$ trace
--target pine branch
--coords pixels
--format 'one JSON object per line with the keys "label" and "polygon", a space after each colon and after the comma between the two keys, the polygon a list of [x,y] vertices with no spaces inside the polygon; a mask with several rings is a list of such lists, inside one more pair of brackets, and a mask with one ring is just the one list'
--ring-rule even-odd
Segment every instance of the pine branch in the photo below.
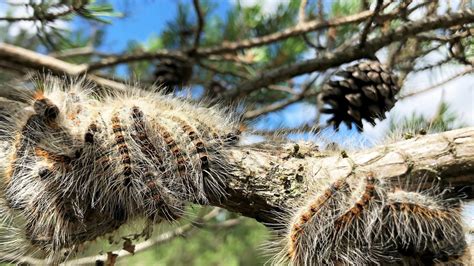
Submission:
{"label": "pine branch", "polygon": [[370,56],[383,47],[397,41],[402,41],[419,33],[429,31],[440,28],[447,28],[451,26],[474,22],[474,10],[464,10],[459,12],[436,17],[428,17],[424,19],[406,24],[396,29],[367,41],[365,46],[362,48],[357,45],[354,45],[345,49],[337,49],[333,52],[327,52],[318,58],[303,61],[287,66],[278,67],[273,69],[269,69],[251,79],[247,80],[236,86],[236,90],[229,91],[225,96],[229,98],[236,98],[244,96],[255,90],[265,86],[289,79],[289,78],[308,73],[325,70],[329,68],[336,67],[342,64]]}
{"label": "pine branch", "polygon": [[[255,90],[302,74],[320,71],[362,58],[372,54],[381,48],[391,43],[404,40],[419,33],[441,28],[447,28],[454,25],[469,23],[474,21],[474,13],[471,9],[458,12],[437,17],[430,17],[404,25],[396,29],[367,41],[365,47],[354,46],[323,54],[320,58],[312,59],[293,64],[289,66],[284,66],[268,70],[253,78],[245,81],[237,85],[236,89],[228,91],[225,96],[229,98],[234,98],[243,96]],[[122,63],[155,58],[169,58],[184,59],[188,58],[181,52],[173,52],[164,50],[157,53],[145,53],[141,54],[107,58],[97,63],[77,65],[72,64],[22,48],[3,43],[0,43],[0,60],[4,60],[32,70],[49,71],[54,74],[74,76],[87,74],[88,79],[101,86],[110,87],[120,90],[126,88],[123,84],[104,79],[87,73],[97,69]],[[321,23],[330,23],[325,25],[330,25],[336,23],[343,23],[347,18],[344,20]],[[199,48],[196,53],[202,56],[206,54],[201,52]]]}
{"label": "pine branch", "polygon": [[233,167],[232,178],[226,179],[228,198],[211,199],[211,205],[220,206],[227,209],[256,219],[261,222],[270,223],[277,219],[280,212],[293,206],[298,206],[299,201],[306,199],[307,184],[315,181],[332,180],[346,176],[356,179],[362,178],[369,172],[373,172],[375,177],[393,182],[394,187],[400,184],[409,184],[406,189],[415,190],[432,188],[435,183],[442,188],[455,187],[462,187],[466,191],[472,191],[465,196],[472,199],[474,184],[474,128],[472,127],[432,135],[420,136],[415,138],[356,152],[341,152],[337,154],[332,151],[325,152],[295,144],[277,145],[270,147],[243,147],[231,148],[228,152],[228,158],[232,163]]}
{"label": "pine branch", "polygon": [[193,0],[193,5],[197,15],[198,23],[197,29],[195,35],[194,44],[192,50],[194,53],[198,47],[199,47],[201,35],[203,30],[204,24],[204,17],[202,9],[200,5],[199,0]]}
{"label": "pine branch", "polygon": [[[220,207],[254,218],[261,222],[272,222],[284,210],[297,205],[299,201],[304,200],[307,190],[307,184],[316,181],[331,180],[346,176],[356,179],[362,178],[369,172],[373,172],[375,177],[392,182],[394,186],[401,184],[409,184],[405,189],[415,190],[432,188],[435,182],[440,188],[463,187],[467,198],[474,198],[474,131],[474,127],[470,127],[431,135],[419,136],[414,138],[355,152],[343,151],[336,153],[332,151],[320,151],[314,146],[291,143],[275,143],[271,145],[263,145],[229,147],[223,154],[225,160],[230,163],[230,168],[221,169],[215,164],[213,171],[231,173],[225,181],[226,197],[210,197],[209,205]],[[0,98],[0,106],[9,105],[8,112],[19,112],[23,106]]]}
{"label": "pine branch", "polygon": [[[25,21],[53,21],[60,18],[74,13],[82,9],[87,5],[89,1],[80,1],[76,4],[70,5],[65,7],[65,10],[58,12],[45,12],[43,13],[35,11],[35,13],[33,16],[23,17],[0,17],[0,21],[6,21],[10,23]],[[37,5],[31,5],[34,7]]]}
{"label": "pine branch", "polygon": [[[49,73],[61,76],[62,75],[66,75],[72,77],[76,77],[84,74],[88,80],[102,87],[109,88],[120,91],[126,90],[126,85],[91,74],[87,74],[88,66],[84,64],[80,65],[75,65],[55,58],[51,56],[44,55],[30,50],[0,42],[0,61],[5,61],[9,63],[28,70],[32,70]],[[0,96],[5,96],[1,93],[0,91]]]}
{"label": "pine branch", "polygon": [[403,99],[417,95],[427,92],[440,87],[458,78],[474,72],[474,68],[472,67],[468,67],[462,71],[453,75],[446,79],[442,81],[430,86],[426,88],[421,89],[414,92],[399,96],[399,100]]}
{"label": "pine branch", "polygon": [[[258,46],[262,46],[271,43],[280,41],[306,33],[327,28],[360,22],[368,18],[373,14],[372,11],[364,11],[357,14],[325,21],[313,20],[293,26],[278,32],[267,35],[234,42],[226,42],[219,46],[204,48],[200,48],[195,51],[195,56],[202,58],[208,57],[212,55],[221,55],[237,51],[237,50],[246,49]],[[164,49],[156,52],[146,52],[127,55],[121,55],[91,64],[88,69],[93,70],[99,69],[125,63],[136,61],[163,58],[173,58],[185,61],[187,58],[185,54],[178,51],[168,51]],[[393,12],[392,13],[382,16],[385,19],[393,18],[397,13]]]}

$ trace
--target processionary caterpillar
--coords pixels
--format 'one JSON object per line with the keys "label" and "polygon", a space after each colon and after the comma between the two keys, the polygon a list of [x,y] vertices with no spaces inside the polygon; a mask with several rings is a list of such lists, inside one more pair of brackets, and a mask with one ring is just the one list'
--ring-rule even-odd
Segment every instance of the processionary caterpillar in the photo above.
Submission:
{"label": "processionary caterpillar", "polygon": [[91,88],[83,88],[83,84],[67,83],[48,76],[29,97],[30,107],[25,110],[23,115],[10,117],[1,121],[0,131],[7,133],[6,140],[12,144],[6,152],[8,160],[1,167],[1,213],[25,221],[21,223],[3,221],[1,232],[16,232],[11,238],[24,239],[24,244],[47,254],[54,261],[73,250],[77,245],[114,230],[128,220],[142,216],[148,217],[152,222],[177,219],[182,216],[185,202],[206,202],[208,194],[223,194],[221,186],[223,175],[209,170],[210,166],[217,164],[225,168],[225,162],[220,155],[226,145],[235,145],[235,138],[228,139],[230,135],[235,136],[237,119],[222,108],[204,108],[188,100],[132,88],[130,92],[101,95],[95,94]]}

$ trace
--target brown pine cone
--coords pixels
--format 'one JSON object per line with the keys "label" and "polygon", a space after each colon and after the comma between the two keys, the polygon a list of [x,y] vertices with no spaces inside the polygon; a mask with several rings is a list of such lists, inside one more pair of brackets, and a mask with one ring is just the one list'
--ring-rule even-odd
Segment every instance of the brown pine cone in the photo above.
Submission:
{"label": "brown pine cone", "polygon": [[192,75],[192,67],[193,67],[191,63],[178,60],[167,59],[163,59],[156,67],[154,74],[157,85],[165,87],[162,89],[166,92],[172,92],[175,86],[183,86],[187,84]]}
{"label": "brown pine cone", "polygon": [[343,78],[337,81],[331,80],[325,85],[319,95],[319,100],[327,106],[319,110],[323,113],[332,114],[332,116],[327,123],[332,123],[335,129],[339,130],[339,126],[343,121],[351,130],[353,122],[359,131],[363,130],[362,119],[363,119],[375,126],[375,118],[385,119],[385,112],[393,108],[396,101],[395,96],[400,90],[397,84],[397,77],[384,65],[377,61],[372,61],[366,60],[335,74]]}

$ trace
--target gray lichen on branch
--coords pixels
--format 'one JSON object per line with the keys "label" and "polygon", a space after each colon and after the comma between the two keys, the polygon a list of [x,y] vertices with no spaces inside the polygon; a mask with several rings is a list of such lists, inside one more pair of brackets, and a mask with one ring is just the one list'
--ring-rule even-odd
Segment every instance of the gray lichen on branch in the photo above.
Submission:
{"label": "gray lichen on branch", "polygon": [[[332,17],[326,21],[321,6],[319,19],[305,20],[306,1],[300,1],[300,23],[259,36],[248,35],[245,39],[208,46],[207,31],[208,25],[204,25],[205,13],[199,0],[194,0],[194,5],[197,18],[193,48],[183,47],[176,50],[161,49],[153,52],[144,51],[135,53],[99,56],[97,61],[76,65],[8,44],[0,44],[0,66],[22,74],[32,70],[46,71],[55,75],[75,79],[82,77],[87,81],[114,91],[128,91],[127,85],[108,79],[102,70],[119,64],[166,59],[181,60],[210,72],[214,75],[233,76],[235,85],[225,86],[218,94],[230,100],[253,94],[263,88],[273,90],[278,87],[287,94],[282,101],[263,104],[245,114],[244,118],[249,120],[281,109],[291,104],[312,99],[318,92],[319,81],[300,92],[293,84],[286,87],[281,82],[291,83],[293,77],[314,72],[319,75],[331,68],[370,56],[383,49],[398,45],[389,60],[390,65],[404,71],[403,75],[432,67],[427,66],[414,69],[412,62],[445,45],[455,47],[460,38],[465,38],[470,31],[465,31],[474,20],[472,9],[460,9],[454,13],[449,11],[442,15],[432,12],[418,20],[408,19],[410,14],[430,4],[430,0],[415,4],[408,0],[401,3],[378,1],[373,12],[366,6],[364,11],[344,17]],[[304,205],[310,200],[323,209],[332,207],[323,205],[320,199],[333,200],[341,196],[347,200],[333,202],[351,211],[354,217],[370,207],[387,208],[390,214],[411,213],[416,207],[424,213],[433,214],[440,209],[438,218],[458,214],[456,206],[451,213],[441,208],[429,209],[426,204],[412,205],[407,202],[393,202],[395,192],[401,190],[403,195],[414,195],[418,197],[453,188],[449,197],[464,193],[466,198],[472,198],[473,184],[473,128],[469,128],[428,136],[417,136],[410,140],[387,144],[360,151],[344,151],[324,150],[311,144],[286,142],[246,146],[230,146],[218,152],[218,159],[225,163],[210,166],[213,174],[225,173],[222,185],[226,193],[210,194],[194,202],[218,206],[254,218],[274,229],[291,228],[294,234],[290,235],[292,248],[287,250],[294,258],[298,239],[320,238],[319,234],[301,236],[301,228],[309,224],[317,225],[332,221],[326,217],[321,220],[307,222],[317,216],[311,205],[308,212]],[[347,26],[362,29],[339,45],[316,46],[317,54],[314,59],[259,68],[253,59],[241,59],[241,55],[252,54],[251,48],[278,45],[286,40],[296,40],[303,36],[307,44],[311,46],[307,34],[315,33],[318,37],[326,31],[338,30]],[[207,166],[207,157],[203,155],[201,142],[196,136],[197,129],[189,126],[184,129],[184,138],[189,138],[201,160],[201,164]],[[186,171],[186,162],[166,134],[162,134],[168,147],[178,159],[178,171]],[[253,72],[223,70],[220,66],[230,62],[257,69]],[[1,100],[0,114],[21,109],[18,104]],[[122,146],[126,129],[114,122],[115,141]],[[128,168],[130,152],[120,146],[120,162]],[[144,126],[140,112],[134,112],[135,123],[143,130]],[[131,136],[147,147],[154,146],[144,137]],[[462,53],[435,64],[440,65],[466,56]],[[3,89],[0,95],[13,99],[19,95]],[[424,227],[429,219],[417,213],[418,220]],[[435,46],[423,50],[424,42],[438,42]],[[425,197],[439,205],[444,201],[432,196]],[[349,184],[350,192],[344,191],[341,179]],[[459,222],[455,218],[448,221],[458,227]],[[184,115],[174,120],[182,121],[189,119]],[[341,212],[341,217],[349,219],[351,215]],[[410,44],[413,40],[418,48],[412,50]],[[310,131],[322,125],[309,125]],[[401,16],[401,24],[393,23]],[[361,194],[359,190],[365,186],[365,192]],[[94,53],[94,47],[86,53]],[[353,45],[358,39],[360,45]],[[447,29],[443,33],[437,29]],[[8,116],[0,117],[0,122]],[[149,183],[150,189],[156,185]]]}
{"label": "gray lichen on branch", "polygon": [[[369,173],[375,178],[385,184],[386,189],[402,189],[408,192],[430,191],[435,186],[445,189],[449,187],[464,187],[464,191],[472,193],[474,166],[474,128],[466,128],[447,132],[419,137],[362,151],[326,151],[307,143],[278,143],[247,146],[229,146],[219,152],[219,160],[226,164],[211,164],[209,171],[217,175],[226,173],[222,183],[225,193],[210,193],[206,195],[208,203],[196,199],[198,203],[222,207],[234,212],[239,212],[245,216],[254,218],[272,228],[277,229],[287,225],[287,221],[281,219],[297,206],[301,206],[314,194],[320,193],[334,181],[342,178],[356,184],[365,179]],[[21,111],[22,106],[2,99],[2,106],[9,104],[8,111]],[[114,229],[102,229],[106,232]],[[466,195],[472,197],[471,193]]]}
{"label": "gray lichen on branch", "polygon": [[226,181],[226,190],[230,196],[224,198],[214,199],[211,203],[256,219],[262,222],[272,223],[277,219],[281,211],[298,204],[304,199],[310,185],[318,182],[322,184],[331,182],[342,177],[349,177],[355,179],[363,179],[368,172],[373,172],[375,177],[389,181],[395,186],[402,186],[413,191],[429,189],[436,185],[442,188],[455,187],[463,189],[469,198],[473,198],[474,178],[474,128],[466,128],[442,133],[417,137],[412,139],[379,146],[367,150],[352,152],[339,152],[319,150],[316,146],[309,144],[287,144],[282,147],[269,146],[260,148],[252,147],[237,147],[229,149],[226,153],[228,159],[234,167],[231,178]]}

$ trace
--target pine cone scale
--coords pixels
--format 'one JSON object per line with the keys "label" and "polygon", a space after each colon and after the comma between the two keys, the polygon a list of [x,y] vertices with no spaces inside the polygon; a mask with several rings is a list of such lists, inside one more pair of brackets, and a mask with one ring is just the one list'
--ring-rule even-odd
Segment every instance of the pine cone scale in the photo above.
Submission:
{"label": "pine cone scale", "polygon": [[394,105],[396,101],[395,96],[400,90],[397,84],[397,77],[392,73],[388,67],[376,61],[363,61],[336,73],[342,80],[330,80],[323,88],[318,98],[329,108],[321,108],[322,113],[333,114],[327,122],[333,124],[336,130],[338,129],[340,124],[344,122],[350,129],[354,123],[357,126],[358,130],[362,130],[362,119],[375,126],[375,118],[385,119],[385,112],[390,110]]}

